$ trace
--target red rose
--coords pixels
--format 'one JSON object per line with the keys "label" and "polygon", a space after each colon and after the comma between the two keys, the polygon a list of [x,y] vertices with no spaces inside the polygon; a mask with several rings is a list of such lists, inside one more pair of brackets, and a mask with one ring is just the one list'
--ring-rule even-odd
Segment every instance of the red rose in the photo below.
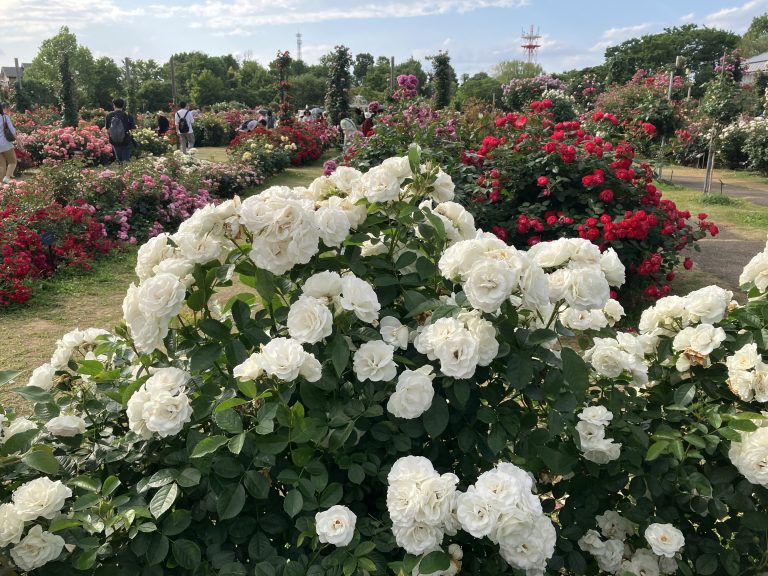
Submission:
{"label": "red rose", "polygon": [[697,217],[698,217],[699,220],[706,220],[708,216],[708,214],[701,212],[703,213],[699,213]]}
{"label": "red rose", "polygon": [[600,199],[608,203],[608,202],[612,202],[614,198],[614,192],[610,189],[606,189],[602,191],[599,194]]}
{"label": "red rose", "polygon": [[690,257],[686,257],[683,263],[683,265],[686,270],[690,270],[693,266],[694,264],[691,258]]}
{"label": "red rose", "polygon": [[549,184],[549,179],[545,176],[539,176],[537,180],[537,185],[541,187],[545,187]]}

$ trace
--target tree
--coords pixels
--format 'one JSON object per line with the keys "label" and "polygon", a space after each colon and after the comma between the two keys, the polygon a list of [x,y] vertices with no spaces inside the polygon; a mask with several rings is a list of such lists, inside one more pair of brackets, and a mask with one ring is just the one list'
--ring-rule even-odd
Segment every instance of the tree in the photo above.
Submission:
{"label": "tree", "polygon": [[491,76],[497,80],[502,86],[506,84],[511,80],[515,78],[532,78],[544,74],[544,69],[538,63],[527,62],[517,59],[501,61],[491,68]]}
{"label": "tree", "polygon": [[361,86],[367,74],[369,69],[374,66],[375,62],[374,57],[369,53],[360,53],[356,55],[353,68],[353,75],[355,79],[355,83],[357,86]]}
{"label": "tree", "polygon": [[[422,94],[427,84],[428,76],[426,72],[424,71],[420,62],[412,57],[402,63],[395,66],[395,78],[399,75],[406,75],[410,74],[416,76],[419,82],[419,89]],[[455,79],[455,73],[454,75],[454,81]]]}
{"label": "tree", "polygon": [[326,79],[310,72],[293,77],[291,82],[292,86],[292,93],[295,101],[301,106],[307,105],[312,106],[320,105],[324,102],[326,90]]}
{"label": "tree", "polygon": [[68,52],[64,52],[61,57],[59,68],[60,76],[60,101],[64,126],[77,127],[78,123],[78,114],[77,99],[74,79],[70,67],[70,61]]}
{"label": "tree", "polygon": [[218,102],[228,100],[228,96],[225,84],[221,77],[216,75],[211,69],[203,69],[199,75],[191,79],[189,83],[190,87],[190,98],[199,106],[206,106]]}
{"label": "tree", "polygon": [[166,110],[172,99],[172,93],[171,82],[164,80],[151,79],[140,83],[136,91],[136,105],[138,109],[152,111]]}
{"label": "tree", "polygon": [[325,106],[330,118],[331,123],[338,124],[342,118],[348,117],[350,109],[350,92],[351,82],[350,67],[352,63],[351,52],[345,45],[336,46],[331,56],[325,96]]}
{"label": "tree", "polygon": [[59,93],[61,89],[59,68],[62,55],[66,53],[69,57],[70,70],[77,88],[77,97],[79,102],[84,105],[95,105],[94,92],[94,85],[95,77],[93,56],[88,48],[78,45],[76,36],[64,25],[57,35],[42,42],[37,54],[34,58],[29,69],[25,70],[24,84],[29,80],[38,82],[44,85],[54,94]]}
{"label": "tree", "polygon": [[389,59],[382,56],[377,59],[374,65],[369,67],[360,87],[360,93],[369,101],[376,100],[381,101],[386,100],[389,93],[390,65]]}
{"label": "tree", "polygon": [[232,95],[233,99],[244,103],[250,106],[264,105],[275,97],[275,92],[273,84],[274,80],[271,78],[269,70],[256,61],[250,60],[243,62],[239,73],[239,82]]}
{"label": "tree", "polygon": [[[124,88],[121,69],[117,65],[111,58],[105,57],[101,57],[94,62],[94,77],[93,81],[94,91],[94,101],[100,108],[109,109],[114,98],[124,93]],[[133,76],[133,66],[131,71]]]}
{"label": "tree", "polygon": [[749,27],[739,42],[738,45],[744,57],[749,58],[768,51],[768,13],[755,17]]}
{"label": "tree", "polygon": [[449,104],[457,83],[455,71],[450,63],[450,58],[447,52],[439,51],[437,55],[432,56],[428,58],[433,67],[431,78],[431,86],[436,108],[440,109],[445,107]]}
{"label": "tree", "polygon": [[480,72],[468,78],[457,88],[456,97],[459,102],[464,102],[469,99],[473,99],[482,100],[490,103],[494,101],[494,95],[496,101],[500,103],[502,93],[501,84],[497,79],[490,76],[484,72]]}

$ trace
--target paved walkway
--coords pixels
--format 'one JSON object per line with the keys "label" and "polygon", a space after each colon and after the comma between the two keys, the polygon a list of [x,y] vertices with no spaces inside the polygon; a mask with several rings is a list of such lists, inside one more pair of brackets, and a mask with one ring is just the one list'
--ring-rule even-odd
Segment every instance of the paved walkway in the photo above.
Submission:
{"label": "paved walkway", "polygon": [[[742,199],[763,206],[768,206],[768,185],[764,185],[752,182],[735,180],[723,180],[715,178],[712,183],[710,190],[710,194],[724,194],[730,197]],[[672,182],[675,184],[699,190],[703,190],[704,180],[704,176],[690,176],[692,175],[678,176],[673,174]]]}

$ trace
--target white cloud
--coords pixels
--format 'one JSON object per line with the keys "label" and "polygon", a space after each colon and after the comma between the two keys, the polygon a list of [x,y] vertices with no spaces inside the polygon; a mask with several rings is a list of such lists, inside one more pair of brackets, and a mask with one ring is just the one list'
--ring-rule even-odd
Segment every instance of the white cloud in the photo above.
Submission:
{"label": "white cloud", "polygon": [[589,49],[592,52],[598,52],[602,53],[607,47],[614,45],[630,38],[637,37],[648,33],[661,27],[656,23],[647,22],[641,24],[632,26],[611,28],[603,32],[600,40]]}
{"label": "white cloud", "polygon": [[692,22],[695,17],[695,13],[693,12],[688,13],[688,14],[681,16],[679,20],[683,23],[687,23]]}
{"label": "white cloud", "polygon": [[708,26],[729,30],[740,33],[746,30],[754,17],[762,14],[768,10],[768,0],[751,0],[739,6],[724,8],[708,15],[704,19],[704,24]]}

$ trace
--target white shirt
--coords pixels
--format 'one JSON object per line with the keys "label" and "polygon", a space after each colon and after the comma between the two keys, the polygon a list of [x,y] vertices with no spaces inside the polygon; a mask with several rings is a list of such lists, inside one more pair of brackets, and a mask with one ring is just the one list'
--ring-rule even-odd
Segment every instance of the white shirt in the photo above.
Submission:
{"label": "white shirt", "polygon": [[0,152],[4,152],[13,149],[14,145],[5,138],[3,127],[3,122],[6,122],[12,134],[16,135],[16,130],[10,118],[10,117],[0,114]]}
{"label": "white shirt", "polygon": [[180,133],[178,126],[180,121],[183,116],[186,120],[190,129],[185,133],[189,133],[193,132],[194,115],[188,109],[184,108],[177,111],[175,115],[175,121],[176,129],[177,133]]}

